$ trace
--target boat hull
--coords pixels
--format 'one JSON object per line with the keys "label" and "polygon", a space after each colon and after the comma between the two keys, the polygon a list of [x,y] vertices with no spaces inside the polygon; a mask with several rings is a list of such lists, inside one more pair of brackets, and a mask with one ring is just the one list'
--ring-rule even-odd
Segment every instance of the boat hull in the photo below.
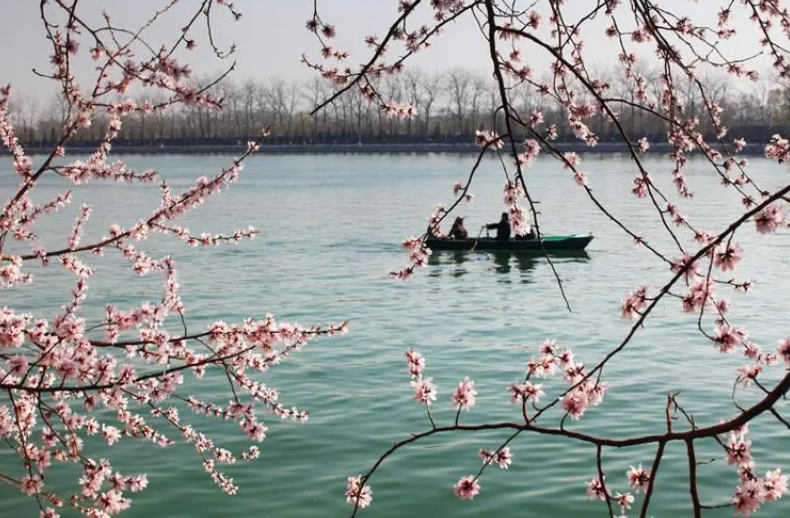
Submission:
{"label": "boat hull", "polygon": [[534,239],[528,240],[518,240],[512,239],[505,241],[492,238],[485,238],[460,240],[452,239],[438,239],[430,238],[426,240],[427,247],[434,250],[478,251],[540,253],[544,250],[550,252],[582,251],[593,239],[593,235],[569,235],[565,236],[543,236],[541,240]]}

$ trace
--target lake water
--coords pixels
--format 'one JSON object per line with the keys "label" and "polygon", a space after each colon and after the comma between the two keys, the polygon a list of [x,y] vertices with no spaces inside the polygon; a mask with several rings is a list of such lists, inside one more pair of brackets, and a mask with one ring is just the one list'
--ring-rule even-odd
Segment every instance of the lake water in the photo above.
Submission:
{"label": "lake water", "polygon": [[[309,325],[350,320],[350,334],[314,344],[260,378],[282,390],[282,402],[309,410],[312,418],[303,425],[268,419],[269,433],[258,462],[233,465],[225,471],[241,486],[237,497],[225,497],[208,478],[192,448],[182,443],[166,450],[124,439],[112,451],[119,471],[149,473],[150,486],[122,516],[188,518],[221,516],[290,517],[346,516],[352,508],[344,502],[345,477],[365,472],[392,442],[429,427],[423,407],[413,400],[403,352],[412,346],[424,354],[439,390],[434,417],[447,425],[455,417],[448,398],[464,376],[474,378],[479,395],[477,407],[461,416],[464,423],[519,419],[519,408],[510,405],[507,385],[523,377],[524,365],[546,337],[572,348],[580,361],[593,365],[621,341],[631,324],[619,317],[620,298],[642,283],[657,288],[668,279],[669,271],[599,213],[567,173],[552,161],[539,161],[528,174],[528,184],[540,203],[542,231],[555,234],[594,232],[587,256],[555,260],[573,311],[568,313],[546,259],[441,252],[407,284],[387,279],[387,271],[407,265],[400,242],[425,230],[426,218],[438,203],[452,201],[452,182],[465,179],[472,159],[449,155],[413,156],[331,155],[257,157],[248,162],[239,183],[189,216],[185,223],[193,232],[227,230],[252,224],[262,231],[256,241],[197,251],[173,244],[192,330],[221,318],[229,322],[273,312],[279,319]],[[496,448],[506,432],[447,435],[416,443],[394,455],[372,479],[373,504],[362,517],[607,516],[603,504],[586,500],[584,482],[596,475],[593,446],[526,434],[513,442],[514,462],[509,471],[489,470],[481,481],[482,493],[471,502],[457,500],[451,489],[459,478],[480,469],[479,447]],[[603,404],[568,426],[614,438],[663,430],[666,393],[681,391],[680,400],[702,425],[735,415],[730,399],[731,383],[743,357],[719,355],[695,329],[695,319],[682,313],[678,299],[667,299],[605,375],[611,387]],[[758,236],[751,226],[737,234],[746,251],[736,275],[759,280],[752,294],[730,294],[733,324],[747,326],[751,339],[769,349],[789,333],[790,234]],[[631,162],[623,156],[584,157],[592,188],[614,213],[672,257],[676,257],[649,202],[630,196]],[[72,205],[40,229],[42,237],[70,227],[81,202],[94,204],[87,234],[101,235],[112,220],[128,225],[155,208],[158,187],[131,188],[96,183],[77,190]],[[90,285],[88,308],[95,316],[107,302],[128,306],[159,295],[159,278],[138,281],[119,260],[87,258],[87,263],[102,269]],[[688,179],[698,198],[681,208],[702,229],[717,231],[741,208],[735,193],[723,188],[702,161],[692,159]],[[673,443],[662,461],[650,514],[657,517],[690,515],[685,449]],[[68,300],[71,278],[52,268],[30,289],[2,291],[0,304],[49,316]],[[494,158],[485,160],[472,189],[476,201],[460,210],[472,235],[501,213],[502,168]],[[229,163],[228,157],[129,157],[135,167],[156,166],[176,191]],[[698,459],[717,461],[699,468],[703,504],[726,503],[738,479],[717,444],[699,444]],[[790,466],[787,429],[763,416],[753,426],[754,453],[758,471]],[[625,492],[628,465],[652,463],[651,447],[604,452],[605,469],[612,489]],[[0,517],[38,516],[34,501],[0,485]],[[248,444],[233,424],[207,421],[204,428],[223,446],[239,453]],[[757,158],[751,171],[769,187],[789,180],[787,168]],[[671,195],[669,164],[649,156],[646,165]],[[199,392],[218,401],[227,401],[222,378],[203,380]],[[0,187],[4,201],[15,184],[7,157],[0,160]],[[790,515],[790,497],[764,507],[763,516]],[[62,184],[53,178],[43,180],[37,200],[53,195]],[[16,473],[16,458],[0,450],[0,470]],[[51,488],[72,487],[69,471],[48,481]],[[558,394],[567,384],[560,379],[546,381],[547,396]],[[144,249],[161,253],[163,244],[156,239]],[[731,509],[705,512],[706,516],[731,516]],[[553,414],[543,424],[557,426],[560,416]],[[776,379],[784,369],[779,365],[767,378]]]}

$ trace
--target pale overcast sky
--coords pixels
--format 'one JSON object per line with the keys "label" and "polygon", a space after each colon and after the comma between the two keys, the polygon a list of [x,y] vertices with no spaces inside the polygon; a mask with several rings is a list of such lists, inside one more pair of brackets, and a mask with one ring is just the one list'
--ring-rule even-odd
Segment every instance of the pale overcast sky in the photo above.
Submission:
{"label": "pale overcast sky", "polygon": [[[312,0],[236,0],[236,6],[244,15],[240,22],[231,23],[225,15],[216,16],[216,31],[219,42],[238,44],[236,81],[251,78],[263,80],[273,77],[288,79],[305,80],[316,74],[299,62],[303,51],[314,58],[318,56],[318,46],[303,26],[312,13]],[[37,78],[31,73],[32,67],[47,72],[50,51],[38,12],[39,2],[32,0],[0,0],[0,44],[5,51],[0,66],[0,84],[10,83],[28,96],[41,97],[52,91],[51,81]],[[324,19],[336,25],[338,30],[337,46],[351,52],[350,65],[362,62],[371,52],[361,42],[369,34],[383,35],[396,12],[398,0],[324,0],[319,3]],[[435,40],[434,47],[416,57],[412,64],[428,71],[460,67],[489,73],[490,65],[487,61],[487,49],[471,17],[464,22],[450,27],[443,36]],[[118,24],[130,27],[138,25],[156,9],[168,4],[166,0],[81,0],[81,12],[100,15],[102,9],[107,10]],[[729,3],[717,0],[663,0],[661,5],[715,25],[716,12],[721,5]],[[603,35],[604,22],[595,23],[595,36],[587,40],[587,48],[596,66],[605,67],[616,62],[617,51]],[[161,20],[160,32],[152,33],[152,41],[159,44],[161,35],[176,33],[184,22],[187,10],[198,4],[196,0],[181,0],[177,10]],[[198,75],[218,71],[220,64],[205,53],[206,42],[202,31],[197,39],[203,47],[188,56],[188,61]],[[740,45],[747,51],[744,41],[755,41],[754,28],[743,17],[734,24],[742,33],[731,48]],[[537,71],[544,70],[548,62],[545,57],[528,53],[524,59]],[[570,0],[567,5],[568,12],[579,12],[592,4],[592,0]],[[90,70],[90,62],[86,61],[80,73]],[[748,48],[760,51],[752,42]]]}

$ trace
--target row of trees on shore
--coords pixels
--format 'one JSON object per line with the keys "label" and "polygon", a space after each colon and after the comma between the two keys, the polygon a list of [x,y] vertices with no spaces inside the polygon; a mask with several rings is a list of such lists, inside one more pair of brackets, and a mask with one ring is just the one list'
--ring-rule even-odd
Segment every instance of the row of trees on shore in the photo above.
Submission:
{"label": "row of trees on shore", "polygon": [[[377,90],[390,102],[415,106],[417,117],[403,120],[387,116],[354,89],[311,118],[310,113],[332,94],[333,85],[317,76],[308,82],[287,81],[277,77],[263,81],[222,82],[210,88],[213,94],[222,99],[223,110],[200,106],[183,106],[176,110],[136,113],[124,120],[125,141],[147,144],[164,141],[182,143],[228,142],[257,136],[260,127],[272,126],[274,143],[425,142],[468,142],[476,129],[489,128],[503,132],[501,115],[494,115],[500,99],[485,74],[462,69],[434,72],[412,69],[399,75],[382,77]],[[765,142],[773,134],[790,126],[790,82],[764,75],[755,82],[734,86],[725,74],[705,73],[699,78],[707,87],[709,100],[724,106],[728,126],[752,142]],[[22,96],[10,107],[22,141],[29,143],[53,141],[67,115],[67,106],[59,96],[49,101]],[[556,124],[560,140],[573,140],[564,110],[542,99],[533,86],[523,85],[513,91],[519,112],[529,115],[534,110],[541,110],[547,124]],[[620,120],[633,140],[643,137],[662,141],[666,134],[664,123],[655,117],[647,117],[644,111],[633,108],[620,112]],[[712,137],[713,133],[697,86],[690,81],[680,88],[687,116],[700,118],[703,130]],[[608,95],[634,102],[634,92],[617,68],[600,75],[609,85]],[[586,123],[604,141],[618,139],[617,129],[600,113]],[[101,138],[104,131],[102,123],[81,131],[78,140],[94,142]],[[167,100],[159,94],[152,96],[143,91],[135,97],[141,103],[148,101],[154,105]],[[651,81],[647,85],[655,85],[656,91],[647,90],[650,99],[659,99],[661,81]],[[211,78],[195,80],[196,85],[210,84]]]}

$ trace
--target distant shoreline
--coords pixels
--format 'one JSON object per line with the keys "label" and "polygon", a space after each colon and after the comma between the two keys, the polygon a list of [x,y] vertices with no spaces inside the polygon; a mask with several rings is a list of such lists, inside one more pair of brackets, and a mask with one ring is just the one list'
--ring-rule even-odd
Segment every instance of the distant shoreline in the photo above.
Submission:
{"label": "distant shoreline", "polygon": [[[257,154],[262,155],[298,155],[331,154],[466,154],[480,153],[481,148],[472,144],[435,143],[400,143],[384,144],[380,143],[344,144],[263,144]],[[111,152],[116,155],[238,155],[246,151],[246,142],[235,145],[227,144],[138,145],[134,144],[114,143]],[[628,146],[618,142],[603,142],[594,147],[589,147],[583,144],[572,143],[556,143],[555,147],[562,152],[591,153],[595,154],[628,153]],[[85,155],[93,152],[95,147],[77,144],[72,146],[67,146],[67,154],[72,155]],[[764,154],[764,144],[749,144],[738,154],[751,156]],[[672,152],[673,148],[665,143],[657,143],[650,146],[649,154],[666,154]],[[43,154],[51,152],[51,147],[31,145],[24,148],[28,154]],[[1,149],[0,156],[8,155],[7,150]]]}

